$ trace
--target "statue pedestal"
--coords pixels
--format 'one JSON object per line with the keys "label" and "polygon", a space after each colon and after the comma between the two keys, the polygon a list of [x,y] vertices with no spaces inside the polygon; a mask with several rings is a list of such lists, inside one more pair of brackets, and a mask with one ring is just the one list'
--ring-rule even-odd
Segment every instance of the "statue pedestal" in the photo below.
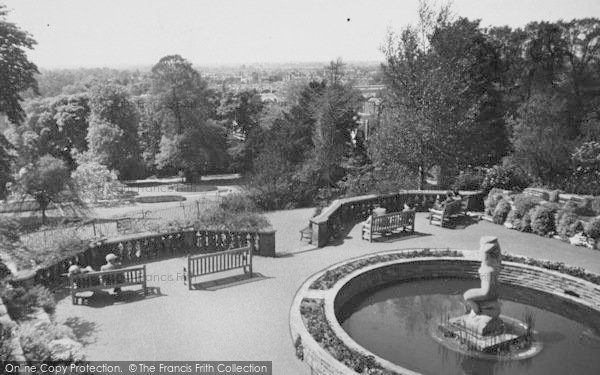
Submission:
{"label": "statue pedestal", "polygon": [[[473,351],[485,353],[498,353],[499,350],[510,354],[512,345],[524,345],[532,339],[524,323],[506,316],[501,317],[493,317],[482,315],[477,315],[467,314],[454,318],[450,319],[445,322],[438,325],[438,329],[442,336],[440,340],[443,344],[448,344],[450,348],[466,348],[466,353]],[[535,353],[539,352],[539,347]]]}
{"label": "statue pedestal", "polygon": [[456,318],[450,319],[449,323],[454,326],[459,327],[464,330],[472,333],[478,336],[491,336],[501,334],[504,328],[504,322],[498,317],[493,317],[486,315],[467,314]]}

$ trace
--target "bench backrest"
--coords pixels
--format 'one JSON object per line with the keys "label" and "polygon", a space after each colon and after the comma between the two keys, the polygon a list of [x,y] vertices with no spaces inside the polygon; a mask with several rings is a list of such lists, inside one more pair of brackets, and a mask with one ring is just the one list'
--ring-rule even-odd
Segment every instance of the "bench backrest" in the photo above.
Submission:
{"label": "bench backrest", "polygon": [[251,268],[252,264],[252,246],[248,246],[246,247],[207,254],[197,255],[188,257],[188,264],[187,271],[189,280],[193,277],[240,268],[249,267]]}
{"label": "bench backrest", "polygon": [[107,287],[116,286],[124,284],[143,284],[146,280],[146,265],[138,267],[133,267],[104,271],[91,272],[69,276],[70,283],[72,289],[80,289],[103,285]]}
{"label": "bench backrest", "polygon": [[457,214],[461,212],[463,203],[462,204],[462,200],[454,200],[456,201],[449,202],[444,205],[443,211],[443,215],[446,216]]}
{"label": "bench backrest", "polygon": [[396,228],[399,226],[408,226],[414,224],[415,213],[414,209],[409,211],[396,212],[373,217],[371,219],[371,228],[375,231],[390,228]]}

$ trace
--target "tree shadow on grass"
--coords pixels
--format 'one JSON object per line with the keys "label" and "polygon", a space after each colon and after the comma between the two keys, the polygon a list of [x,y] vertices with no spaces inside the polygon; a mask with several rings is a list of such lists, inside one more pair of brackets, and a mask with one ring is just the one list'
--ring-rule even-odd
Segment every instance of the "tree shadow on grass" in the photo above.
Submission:
{"label": "tree shadow on grass", "polygon": [[88,321],[79,317],[68,317],[63,323],[70,328],[73,332],[77,341],[86,346],[95,343],[97,339],[94,334],[96,333],[98,325],[94,322]]}

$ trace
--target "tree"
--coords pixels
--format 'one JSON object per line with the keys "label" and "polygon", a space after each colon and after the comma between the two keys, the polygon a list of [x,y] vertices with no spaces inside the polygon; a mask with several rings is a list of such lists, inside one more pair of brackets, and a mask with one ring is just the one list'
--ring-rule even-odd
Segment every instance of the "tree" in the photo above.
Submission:
{"label": "tree", "polygon": [[226,92],[221,99],[217,114],[230,135],[230,145],[228,152],[232,158],[233,169],[240,171],[247,172],[252,171],[252,161],[260,148],[263,136],[263,130],[260,125],[260,120],[264,105],[258,92],[254,89],[237,92]]}
{"label": "tree", "polygon": [[388,38],[384,51],[386,59],[383,69],[387,89],[383,97],[383,114],[380,128],[376,130],[374,140],[369,146],[374,163],[382,168],[399,162],[419,175],[419,189],[423,186],[427,171],[434,166],[441,168],[441,185],[449,185],[448,177],[471,166],[486,166],[497,162],[508,152],[508,137],[503,116],[502,98],[498,88],[500,83],[499,56],[496,46],[479,28],[479,22],[462,18],[452,20],[447,6],[436,12],[422,2],[417,27],[406,27],[399,35],[391,34]]}
{"label": "tree", "polygon": [[157,169],[156,155],[160,152],[160,144],[162,136],[162,129],[160,120],[157,118],[152,101],[144,99],[139,101],[140,113],[140,119],[138,129],[138,137],[141,153],[142,151],[141,157],[147,171],[151,173],[155,173]]}
{"label": "tree", "polygon": [[9,153],[14,147],[8,142],[4,136],[0,134],[0,199],[5,199],[7,192],[7,184],[12,180],[10,175],[11,171],[11,163],[14,159],[14,156]]}
{"label": "tree", "polygon": [[116,172],[109,170],[106,166],[95,161],[86,161],[79,163],[77,169],[72,172],[71,176],[79,198],[84,202],[89,203],[94,203],[100,200],[114,199],[119,197],[119,193],[123,192],[123,187],[118,181]]}
{"label": "tree", "polygon": [[[36,66],[28,60],[25,49],[32,49],[35,44],[34,38],[14,24],[6,20],[7,11],[5,6],[0,3],[0,115],[5,114],[10,122],[17,125],[24,120],[24,112],[21,106],[21,93],[29,88],[37,92],[37,84],[34,76],[38,71]],[[10,180],[10,167],[13,159],[10,155],[11,146],[0,132],[0,199],[6,196],[6,185]]]}
{"label": "tree", "polygon": [[33,164],[23,169],[19,174],[17,181],[18,189],[22,194],[26,194],[32,196],[39,205],[39,209],[42,213],[42,219],[45,224],[46,220],[46,211],[50,203],[58,203],[67,200],[78,203],[79,201],[73,188],[69,170],[64,161],[49,155],[44,155]]}
{"label": "tree", "polygon": [[135,178],[140,175],[140,155],[137,134],[138,112],[127,91],[121,86],[114,84],[98,84],[92,90],[89,103],[91,112],[89,129],[86,137],[90,154],[98,156],[99,161],[111,169],[118,170],[122,179]]}
{"label": "tree", "polygon": [[209,118],[213,114],[212,105],[213,95],[207,88],[207,84],[189,62],[178,55],[164,56],[151,70],[151,92],[153,96],[154,112],[162,125],[160,147],[160,153],[156,155],[157,166],[162,169],[174,172],[182,170],[188,182],[198,181],[202,174],[211,169],[223,168],[225,160],[225,130]]}
{"label": "tree", "polygon": [[80,152],[86,151],[88,147],[86,138],[88,130],[90,113],[89,98],[87,94],[78,94],[74,95],[60,97],[52,104],[55,112],[54,117],[65,148],[66,146],[69,150],[74,149]]}
{"label": "tree", "polygon": [[316,121],[313,133],[314,153],[314,161],[321,172],[321,177],[325,185],[333,188],[336,182],[345,174],[341,165],[343,158],[351,147],[351,131],[355,129],[357,125],[356,121],[358,117],[356,110],[361,100],[360,94],[352,88],[350,84],[343,83],[344,70],[344,64],[339,60],[329,64],[327,71],[329,80],[322,94],[317,98],[314,109]]}
{"label": "tree", "polygon": [[0,113],[6,114],[9,120],[17,125],[23,121],[25,116],[21,104],[22,99],[21,94],[24,90],[31,89],[37,92],[37,84],[35,76],[38,72],[36,65],[29,61],[26,54],[26,49],[32,49],[36,42],[28,33],[22,30],[14,24],[5,20],[8,13],[5,6],[0,4]]}
{"label": "tree", "polygon": [[570,154],[574,145],[572,141],[565,137],[566,129],[567,104],[565,99],[559,95],[535,94],[518,109],[518,116],[514,119],[512,141],[515,159],[529,174],[542,183],[555,186],[559,186],[570,173]]}

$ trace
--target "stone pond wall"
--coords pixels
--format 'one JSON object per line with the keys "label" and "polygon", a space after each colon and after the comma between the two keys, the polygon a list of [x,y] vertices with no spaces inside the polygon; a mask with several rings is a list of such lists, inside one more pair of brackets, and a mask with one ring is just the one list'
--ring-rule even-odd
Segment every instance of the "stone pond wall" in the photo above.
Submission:
{"label": "stone pond wall", "polygon": [[[302,286],[295,297],[290,316],[290,330],[293,342],[301,342],[304,361],[310,366],[313,374],[328,375],[352,374],[352,370],[336,359],[310,336],[300,313],[299,307],[303,299],[323,300],[326,319],[333,332],[348,348],[365,356],[373,355],[355,342],[343,329],[338,320],[341,315],[341,308],[354,297],[371,289],[395,282],[435,278],[453,278],[474,279],[478,278],[477,270],[480,264],[472,252],[464,252],[465,258],[453,257],[420,258],[397,260],[368,266],[357,270],[342,278],[329,290],[320,290],[310,289],[310,285],[327,270],[322,271],[312,276]],[[503,262],[503,268],[499,279],[502,284],[518,287],[518,301],[526,303],[535,297],[536,302],[542,300],[539,292],[552,294],[561,298],[548,298],[541,308],[564,315],[565,311],[569,311],[568,318],[578,321],[584,321],[600,330],[600,285],[595,284],[554,271],[512,262]],[[415,374],[414,372],[375,356],[377,362],[394,373],[403,374]],[[332,270],[344,264],[339,264],[328,268]],[[569,309],[565,309],[565,304],[571,305]],[[347,263],[357,260],[352,258]]]}

